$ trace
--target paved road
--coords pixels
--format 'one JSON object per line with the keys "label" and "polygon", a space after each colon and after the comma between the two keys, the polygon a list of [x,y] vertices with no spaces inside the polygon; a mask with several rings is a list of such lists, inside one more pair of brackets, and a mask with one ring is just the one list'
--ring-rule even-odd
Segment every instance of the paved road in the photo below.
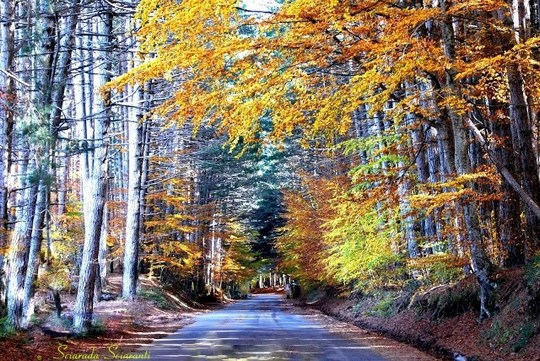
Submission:
{"label": "paved road", "polygon": [[292,360],[305,361],[309,360],[334,361],[390,361],[377,353],[370,344],[343,338],[326,330],[324,326],[308,320],[305,316],[291,314],[282,309],[283,301],[282,295],[256,295],[249,299],[235,303],[223,309],[199,316],[194,323],[181,329],[166,338],[157,340],[142,350],[149,350],[152,360]]}

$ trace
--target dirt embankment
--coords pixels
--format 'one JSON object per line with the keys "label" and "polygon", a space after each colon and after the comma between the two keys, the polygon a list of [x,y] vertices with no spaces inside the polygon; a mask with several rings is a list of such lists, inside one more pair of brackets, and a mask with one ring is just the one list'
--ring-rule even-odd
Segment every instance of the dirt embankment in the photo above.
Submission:
{"label": "dirt embankment", "polygon": [[479,310],[478,287],[473,277],[467,278],[456,284],[439,286],[423,292],[410,293],[395,290],[369,296],[356,295],[345,297],[325,292],[309,297],[305,300],[305,305],[317,308],[325,313],[368,330],[377,332],[393,338],[416,346],[444,359],[453,360],[456,354],[465,356],[468,361],[540,361],[540,286],[525,275],[523,270],[512,270],[499,273],[496,277],[497,288],[493,298],[494,315],[479,322],[478,317]]}

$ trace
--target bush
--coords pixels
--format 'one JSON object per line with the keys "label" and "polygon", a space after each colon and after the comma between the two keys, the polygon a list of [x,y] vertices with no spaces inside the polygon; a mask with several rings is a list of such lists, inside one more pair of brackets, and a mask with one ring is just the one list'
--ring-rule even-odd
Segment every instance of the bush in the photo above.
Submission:
{"label": "bush", "polygon": [[352,307],[352,311],[356,314],[363,314],[369,316],[384,318],[388,318],[399,312],[402,298],[406,294],[401,291],[395,291],[381,290],[370,296],[367,296],[361,299]]}
{"label": "bush", "polygon": [[394,300],[390,295],[386,295],[377,303],[373,307],[365,313],[371,316],[386,318],[391,317],[395,312],[394,304]]}
{"label": "bush", "polygon": [[158,308],[166,310],[171,308],[170,302],[169,301],[166,297],[161,291],[153,289],[142,289],[139,293],[139,297],[146,300],[152,301]]}
{"label": "bush", "polygon": [[15,330],[8,325],[7,322],[7,317],[2,317],[4,318],[0,318],[0,340],[3,340],[11,338],[15,336],[16,334]]}

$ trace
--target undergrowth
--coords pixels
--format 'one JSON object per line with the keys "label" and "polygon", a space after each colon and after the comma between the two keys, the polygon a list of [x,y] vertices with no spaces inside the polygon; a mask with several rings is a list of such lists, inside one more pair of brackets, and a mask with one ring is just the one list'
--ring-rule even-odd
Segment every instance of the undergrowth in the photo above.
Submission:
{"label": "undergrowth", "polygon": [[475,280],[469,279],[453,285],[441,285],[423,293],[417,293],[411,301],[410,307],[416,311],[419,316],[425,315],[431,320],[437,320],[442,318],[455,316],[471,310],[479,309],[479,288]]}
{"label": "undergrowth", "polygon": [[387,318],[392,316],[395,312],[394,303],[394,298],[392,293],[389,293],[382,296],[371,308],[366,311],[366,314],[370,316],[374,316],[383,318]]}
{"label": "undergrowth", "polygon": [[537,254],[529,263],[525,268],[524,278],[528,286],[532,288],[540,288],[540,254]]}
{"label": "undergrowth", "polygon": [[17,334],[15,330],[7,324],[7,317],[2,317],[4,318],[0,318],[0,340],[3,340],[13,338]]}
{"label": "undergrowth", "polygon": [[506,354],[518,352],[528,345],[529,341],[536,332],[538,325],[535,321],[530,321],[523,323],[518,322],[514,325],[510,325],[506,322],[504,322],[497,318],[495,318],[492,323],[488,331],[484,335],[485,340],[489,343],[490,347],[501,351]]}
{"label": "undergrowth", "polygon": [[166,310],[171,309],[171,306],[169,301],[165,295],[161,291],[154,289],[142,289],[139,293],[139,297],[146,300],[152,301],[158,308]]}
{"label": "undergrowth", "polygon": [[[382,274],[372,276],[379,281],[366,285],[367,280],[361,280],[352,285],[348,285],[350,306],[346,309],[356,317],[365,316],[383,319],[392,317],[407,309],[414,311],[419,319],[429,320],[428,324],[438,325],[442,319],[448,318],[460,322],[460,317],[467,313],[478,316],[480,308],[480,291],[478,282],[473,275],[465,276],[459,263],[451,264],[432,262],[428,264],[416,264],[414,269],[408,268],[409,276],[406,280],[402,275],[403,267],[397,267]],[[492,318],[484,319],[478,330],[478,343],[482,343],[502,356],[513,354],[527,354],[527,347],[540,331],[540,254],[525,267],[506,270],[500,270],[494,273],[492,279],[496,286],[491,295],[490,306]],[[374,319],[367,322],[379,322]],[[470,320],[468,315],[463,320]]]}
{"label": "undergrowth", "polygon": [[388,318],[393,316],[407,307],[410,299],[410,293],[393,290],[380,290],[377,292],[367,296],[360,297],[357,302],[352,308],[352,312],[369,316],[384,318]]}

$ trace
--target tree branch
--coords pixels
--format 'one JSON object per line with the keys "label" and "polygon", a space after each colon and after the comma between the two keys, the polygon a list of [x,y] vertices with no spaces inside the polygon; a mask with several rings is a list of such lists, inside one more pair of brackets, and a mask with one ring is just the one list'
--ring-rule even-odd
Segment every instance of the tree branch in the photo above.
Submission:
{"label": "tree branch", "polygon": [[528,193],[521,186],[511,173],[494,154],[491,142],[485,138],[481,131],[475,125],[469,117],[465,117],[465,124],[473,133],[475,137],[485,149],[489,157],[497,169],[504,179],[518,195],[521,199],[533,212],[540,220],[540,207]]}

